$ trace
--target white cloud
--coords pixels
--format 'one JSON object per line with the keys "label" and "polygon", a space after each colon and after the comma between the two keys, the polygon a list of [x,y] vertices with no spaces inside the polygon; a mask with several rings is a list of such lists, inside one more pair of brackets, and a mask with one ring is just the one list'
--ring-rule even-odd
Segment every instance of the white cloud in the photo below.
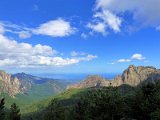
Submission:
{"label": "white cloud", "polygon": [[[146,60],[146,59],[142,54],[136,53],[137,54],[133,54],[130,58],[125,59],[121,59],[114,61],[116,62],[109,63],[111,64],[120,63],[124,63],[131,62],[135,60],[138,61],[143,61],[144,63]],[[144,61],[144,60],[145,60],[145,61]]]}
{"label": "white cloud", "polygon": [[76,59],[80,61],[89,61],[93,59],[97,58],[97,56],[83,52],[79,52],[73,51],[69,54],[71,55],[73,59]]}
{"label": "white cloud", "polygon": [[89,23],[88,22],[87,27],[91,29],[96,32],[102,33],[104,36],[106,34],[105,27],[106,29],[106,25],[103,23],[100,22],[95,24]]}
{"label": "white cloud", "polygon": [[76,29],[77,28],[72,27],[70,22],[67,21],[61,18],[58,19],[52,20],[51,20],[47,22],[40,25],[39,26],[39,27],[34,28],[30,28],[23,26],[18,25],[7,22],[0,21],[0,32],[8,32],[16,34],[18,34],[19,38],[24,39],[31,37],[33,34],[40,35],[44,35],[54,37],[63,37],[68,36],[74,33],[75,33]]}
{"label": "white cloud", "polygon": [[89,54],[87,56],[83,57],[81,57],[77,58],[81,61],[89,61],[93,59],[97,58],[97,56]]}
{"label": "white cloud", "polygon": [[30,45],[32,44],[24,43],[18,43],[17,41],[9,39],[9,38],[1,34],[0,35],[0,66],[5,66],[24,67],[30,67],[49,66],[62,66],[75,64],[84,61],[89,61],[96,58],[97,56],[87,54],[83,56],[74,57],[68,58],[64,58],[60,57],[57,55],[57,51],[51,48],[50,46],[38,44],[34,46]]}
{"label": "white cloud", "polygon": [[[93,16],[93,20],[91,24],[90,22],[87,26],[91,29],[96,32],[99,32],[103,34],[103,35],[107,33],[108,33],[109,29],[114,31],[116,33],[121,32],[121,29],[120,28],[122,23],[122,19],[116,15],[116,14],[109,10],[101,8],[102,7],[101,5],[108,3],[109,3],[109,0],[107,1],[108,0],[104,1],[106,0],[103,1],[99,3],[97,0],[97,3],[94,15]],[[100,11],[99,9],[100,7]]]}
{"label": "white cloud", "polygon": [[[95,12],[96,20],[98,19],[101,20],[106,23],[107,27],[111,28],[112,29],[116,32],[120,32],[122,28],[127,28],[127,26],[136,26],[137,28],[148,27],[153,27],[158,28],[156,27],[160,26],[160,15],[158,11],[160,11],[160,6],[159,8],[160,2],[160,0],[120,0],[122,1],[116,0],[96,0],[96,3],[94,11]],[[126,13],[131,15],[132,23],[131,23],[129,19],[125,17]],[[126,23],[125,24],[124,23],[122,27],[122,22]]]}
{"label": "white cloud", "polygon": [[0,26],[2,26],[5,30],[5,32],[8,32],[15,33],[22,30],[22,29],[26,29],[27,28],[14,24],[13,24],[9,22],[4,21],[0,21]]}
{"label": "white cloud", "polygon": [[70,55],[73,57],[79,56],[83,56],[88,55],[88,54],[84,52],[79,52],[74,51],[70,52]]}
{"label": "white cloud", "polygon": [[146,59],[145,56],[144,58],[142,54],[135,54],[133,55],[132,55],[131,59],[136,60],[142,60]]}
{"label": "white cloud", "polygon": [[27,31],[23,31],[19,32],[19,38],[23,39],[30,38],[31,37],[31,33]]}
{"label": "white cloud", "polygon": [[21,26],[7,22],[0,21],[0,29],[3,28],[3,33],[7,32],[15,34],[17,34],[19,38],[23,39],[30,38],[32,34],[32,33],[31,29],[27,28],[23,26]]}
{"label": "white cloud", "polygon": [[129,59],[120,59],[116,62],[120,63],[127,62],[131,62],[131,60]]}
{"label": "white cloud", "polygon": [[5,59],[1,60],[0,58],[0,66],[11,65],[15,63],[15,61],[10,59]]}
{"label": "white cloud", "polygon": [[41,56],[51,56],[56,54],[56,50],[54,50],[49,46],[37,44],[38,45],[32,46],[31,44],[25,43],[19,43],[14,40],[12,40],[2,35],[0,35],[0,58],[3,59],[10,58],[23,57],[38,56],[38,55]]}
{"label": "white cloud", "polygon": [[3,34],[5,31],[4,27],[0,25],[0,34]]}
{"label": "white cloud", "polygon": [[71,27],[70,23],[60,18],[56,20],[52,20],[42,24],[37,28],[36,29],[32,29],[33,34],[39,34],[46,35],[54,37],[60,37],[69,36],[69,35],[74,33],[75,32],[75,28]]}
{"label": "white cloud", "polygon": [[115,32],[120,32],[121,31],[120,28],[122,21],[120,18],[108,10],[104,10],[106,11],[99,12],[94,15],[95,18],[99,18],[102,19],[106,27],[110,28],[111,29]]}
{"label": "white cloud", "polygon": [[82,38],[87,39],[88,36],[86,35],[88,34],[82,33],[81,36]]}

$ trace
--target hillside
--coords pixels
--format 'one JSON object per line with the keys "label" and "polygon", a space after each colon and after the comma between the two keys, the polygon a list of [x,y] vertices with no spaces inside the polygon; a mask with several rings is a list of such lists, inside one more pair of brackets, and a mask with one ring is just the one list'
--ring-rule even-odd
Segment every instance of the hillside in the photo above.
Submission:
{"label": "hillside", "polygon": [[95,87],[84,89],[70,89],[54,97],[50,97],[41,101],[37,102],[26,108],[25,109],[22,119],[24,120],[32,119],[37,120],[52,120],[53,118],[59,120],[84,120],[93,119],[100,120],[98,119],[106,120],[104,119],[121,120],[119,119],[129,120],[133,119],[140,120],[144,119],[147,120],[159,120],[160,116],[159,117],[160,110],[159,112],[160,106],[160,82],[156,82],[155,84],[151,83],[147,83],[142,85],[143,86],[132,87],[128,85],[124,85],[117,87],[101,87],[99,88]]}
{"label": "hillside", "polygon": [[[111,119],[112,117],[116,120],[120,118],[127,119],[130,117],[134,119],[140,120],[144,118],[147,120],[151,119],[147,119],[159,114],[158,110],[160,109],[159,103],[160,99],[160,91],[159,87],[160,83],[160,70],[153,67],[144,67],[140,66],[136,67],[131,65],[121,74],[123,75],[119,75],[113,80],[107,80],[97,75],[93,76],[89,76],[84,80],[72,85],[69,85],[65,91],[65,84],[53,79],[43,78],[30,75],[23,73],[19,73],[12,76],[6,73],[11,78],[10,81],[14,78],[18,80],[20,84],[20,89],[27,85],[27,89],[21,93],[18,93],[13,96],[9,96],[8,91],[1,93],[0,98],[5,97],[5,107],[9,108],[12,103],[16,103],[19,107],[21,111],[22,116],[22,120],[26,120],[30,119],[37,120],[43,120],[45,119],[50,120],[54,117],[59,120],[64,120],[64,116],[66,120],[74,120],[98,119],[102,118]],[[96,111],[96,113],[100,112],[99,115],[101,116],[94,116]],[[7,78],[4,75],[1,75],[1,78]],[[139,114],[139,118],[136,117],[135,114]],[[153,109],[149,109],[152,105]],[[141,115],[140,113],[147,113]],[[83,119],[81,113],[84,117]],[[136,113],[137,110],[139,113]],[[111,111],[107,111],[111,109]],[[139,105],[136,104],[139,103]],[[86,113],[83,112],[86,111]]]}
{"label": "hillside", "polygon": [[34,102],[30,105],[29,105],[22,110],[22,113],[25,114],[37,112],[44,109],[44,108],[48,106],[48,105],[53,99],[64,100],[68,100],[72,99],[72,100],[74,99],[75,100],[80,98],[79,94],[82,92],[87,91],[87,89],[69,89],[71,90],[67,90],[59,94],[54,96],[46,97],[47,98],[39,101]]}
{"label": "hillside", "polygon": [[46,97],[51,96],[52,96],[61,92],[64,90],[65,90],[67,83],[65,82],[63,82],[57,79],[44,78],[31,75],[24,73],[18,73],[13,75],[11,75],[19,79],[22,85],[26,86],[30,86],[29,88],[25,93],[25,94],[34,98],[38,100],[39,100]]}
{"label": "hillside", "polygon": [[9,109],[12,103],[16,103],[20,108],[23,113],[23,109],[28,106],[35,102],[42,100],[51,96],[57,95],[59,93],[65,90],[67,83],[61,81],[61,82],[57,79],[42,78],[40,77],[34,76],[24,73],[19,73],[12,75],[9,74],[4,71],[0,71],[0,98],[5,98],[6,106]]}

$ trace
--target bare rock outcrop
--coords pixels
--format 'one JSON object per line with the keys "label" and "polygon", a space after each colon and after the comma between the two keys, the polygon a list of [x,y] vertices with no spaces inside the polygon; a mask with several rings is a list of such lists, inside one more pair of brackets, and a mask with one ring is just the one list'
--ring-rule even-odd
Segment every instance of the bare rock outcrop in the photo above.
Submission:
{"label": "bare rock outcrop", "polygon": [[150,66],[145,67],[141,66],[135,67],[134,65],[130,65],[122,74],[123,75],[119,75],[114,78],[114,80],[107,80],[99,76],[89,76],[84,80],[76,84],[68,86],[67,88],[69,89],[72,88],[84,88],[100,86],[100,87],[105,86],[119,86],[125,84],[127,84],[131,86],[136,86],[144,82],[154,82],[160,80],[160,70]]}
{"label": "bare rock outcrop", "polygon": [[89,76],[84,80],[76,84],[70,85],[66,88],[68,89],[79,88],[77,89],[82,88],[97,87],[108,86],[110,83],[110,81],[108,81],[105,79],[97,75],[92,75],[94,76]]}
{"label": "bare rock outcrop", "polygon": [[154,82],[158,80],[160,80],[160,70],[153,67],[148,66],[146,67],[140,66],[136,67],[132,65],[131,65],[123,72],[122,76],[119,76],[117,77],[112,81],[114,86],[118,86],[122,84],[127,84],[131,86],[136,86],[141,83],[146,81],[150,82]]}
{"label": "bare rock outcrop", "polygon": [[21,84],[19,79],[15,77],[14,78],[9,74],[4,71],[0,71],[0,93],[5,92],[3,93],[8,93],[9,95],[13,97],[15,95],[22,92],[21,88]]}

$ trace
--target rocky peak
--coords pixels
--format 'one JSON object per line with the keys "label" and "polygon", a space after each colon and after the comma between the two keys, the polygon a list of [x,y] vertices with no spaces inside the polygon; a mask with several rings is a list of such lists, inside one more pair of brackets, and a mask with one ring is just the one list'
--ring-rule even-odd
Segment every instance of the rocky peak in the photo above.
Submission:
{"label": "rocky peak", "polygon": [[160,80],[160,70],[155,68],[151,66],[145,66],[147,67],[139,66],[137,67],[133,65],[131,65],[121,74],[123,75],[119,75],[114,78],[114,80],[110,81],[103,78],[99,76],[89,76],[84,80],[76,84],[72,85],[71,85],[67,88],[83,88],[99,86],[108,86],[110,85],[115,86],[119,86],[125,84],[127,84],[131,86],[136,86],[143,82],[147,81],[152,82],[156,82],[154,81]]}
{"label": "rocky peak", "polygon": [[119,84],[129,84],[127,85],[135,86],[145,81],[149,81],[148,80],[153,82],[155,80],[160,78],[160,70],[157,69],[153,67],[149,66],[144,67],[142,66],[135,67],[134,65],[130,65],[123,73],[122,76],[117,78],[117,76],[114,80],[117,82],[119,82]]}
{"label": "rocky peak", "polygon": [[96,75],[91,75],[89,76],[84,80],[76,84],[68,86],[67,89],[74,88],[85,88],[94,87],[98,87],[105,86],[110,84],[111,83],[100,76]]}
{"label": "rocky peak", "polygon": [[0,93],[5,92],[9,94],[11,96],[13,96],[17,94],[17,93],[21,93],[21,86],[20,88],[21,85],[19,79],[15,77],[13,77],[9,74],[4,71],[1,70],[0,73]]}

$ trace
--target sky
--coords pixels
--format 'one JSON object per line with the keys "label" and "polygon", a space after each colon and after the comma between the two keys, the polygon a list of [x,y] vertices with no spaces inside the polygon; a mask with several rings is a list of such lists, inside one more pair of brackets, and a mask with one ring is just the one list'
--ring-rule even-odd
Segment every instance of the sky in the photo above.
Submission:
{"label": "sky", "polygon": [[160,68],[159,60],[160,62],[160,13],[159,0],[121,0],[121,4],[118,0],[39,0],[1,0],[0,3],[0,69],[5,70],[11,73],[21,72],[34,73],[120,73],[130,65],[154,66],[155,67]]}

